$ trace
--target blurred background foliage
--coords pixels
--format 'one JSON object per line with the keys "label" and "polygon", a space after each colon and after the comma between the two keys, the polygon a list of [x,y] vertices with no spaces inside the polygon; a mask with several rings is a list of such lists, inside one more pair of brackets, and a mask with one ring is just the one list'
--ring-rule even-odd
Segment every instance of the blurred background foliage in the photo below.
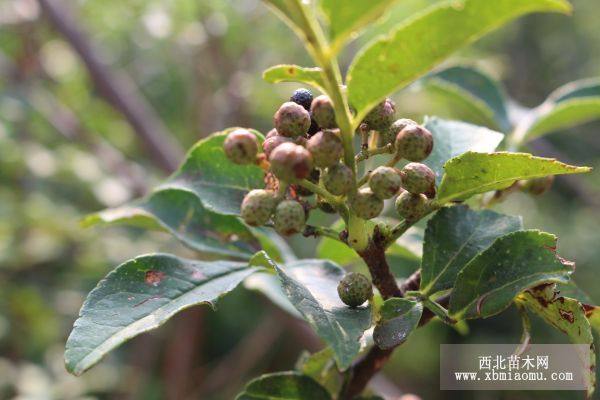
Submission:
{"label": "blurred background foliage", "polygon": [[[170,251],[189,256],[194,255],[164,235],[126,228],[84,229],[78,224],[84,215],[135,198],[168,173],[123,113],[103,97],[102,88],[95,85],[84,63],[35,0],[0,0],[0,399],[230,399],[250,376],[292,366],[302,349],[317,350],[320,346],[304,325],[271,305],[259,295],[241,288],[221,302],[217,313],[202,307],[186,311],[160,329],[133,340],[81,378],[70,377],[64,370],[62,356],[65,339],[87,292],[112,268],[135,255],[156,251]],[[292,85],[270,85],[261,80],[261,70],[283,61],[307,65],[308,59],[294,35],[257,0],[81,0],[53,2],[69,10],[107,69],[125,76],[137,95],[151,106],[145,110],[163,120],[165,131],[178,142],[173,154],[180,154],[200,138],[229,126],[250,126],[265,132],[271,128],[273,111],[296,88]],[[597,0],[574,0],[574,16],[532,15],[495,32],[454,57],[453,61],[478,66],[502,82],[510,96],[527,107],[539,104],[551,90],[572,80],[600,75],[600,5]],[[504,212],[524,215],[525,225],[558,234],[561,255],[577,261],[576,282],[599,304],[600,288],[597,280],[600,255],[600,178],[596,172],[582,177],[559,177],[550,193],[536,200],[519,193],[497,207]],[[429,324],[400,348],[375,386],[394,397],[403,391],[417,393],[424,399],[536,399],[581,398],[581,394],[562,392],[474,392],[470,394],[438,391],[438,343],[470,342],[517,343],[521,332],[514,309],[496,318],[472,323],[467,338],[440,324]],[[570,163],[600,168],[600,123],[591,123],[566,132],[558,132],[532,143],[534,154],[556,157]],[[421,120],[426,114],[469,120],[459,109],[413,86],[395,96],[401,116]],[[405,0],[341,56],[346,64],[360,44],[435,0]],[[560,334],[535,323],[535,342],[566,342]],[[314,255],[315,241],[294,239],[292,243],[302,256]]]}

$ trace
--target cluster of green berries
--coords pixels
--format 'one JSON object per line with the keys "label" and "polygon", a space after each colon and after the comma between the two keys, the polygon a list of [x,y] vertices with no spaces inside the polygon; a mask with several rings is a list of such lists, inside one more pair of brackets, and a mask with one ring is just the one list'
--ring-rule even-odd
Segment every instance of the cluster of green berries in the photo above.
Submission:
{"label": "cluster of green berries", "polygon": [[388,166],[380,166],[370,173],[368,181],[368,188],[360,189],[352,204],[357,215],[365,219],[371,219],[380,214],[384,205],[383,201],[398,195],[395,204],[396,210],[400,216],[409,221],[418,219],[426,212],[429,200],[435,193],[435,174],[427,165],[419,163],[429,156],[433,148],[433,138],[431,133],[424,127],[409,119],[404,118],[395,120],[395,103],[390,99],[386,99],[378,105],[368,114],[363,123],[367,130],[379,132],[379,145],[392,145],[397,160],[403,158],[411,162],[400,169]]}
{"label": "cluster of green berries", "polygon": [[[246,129],[236,129],[227,136],[224,143],[224,152],[231,161],[237,164],[259,163],[263,160],[268,161],[269,172],[288,188],[283,194],[275,188],[254,190],[247,194],[241,205],[241,216],[246,223],[252,226],[258,226],[272,223],[275,229],[283,236],[303,232],[309,208],[297,196],[313,196],[312,192],[300,186],[298,182],[306,179],[316,184],[321,180],[332,181],[328,170],[335,171],[332,175],[344,174],[343,185],[335,191],[341,195],[350,187],[354,178],[351,170],[339,162],[343,154],[342,141],[336,124],[334,107],[329,97],[322,95],[315,98],[308,89],[299,89],[294,92],[289,101],[282,104],[274,115],[274,128],[266,136],[262,146],[262,155],[257,137]],[[330,204],[319,198],[316,204],[326,212],[335,211]],[[340,183],[340,178],[335,178],[335,185]]]}
{"label": "cluster of green berries", "polygon": [[249,192],[242,202],[241,215],[245,222],[253,226],[272,224],[280,234],[289,235],[303,231],[308,213],[313,208],[318,207],[325,212],[336,212],[334,206],[319,196],[312,206],[300,198],[314,195],[299,183],[306,180],[323,187],[334,196],[346,197],[351,211],[360,218],[371,219],[379,216],[384,207],[384,201],[397,195],[396,208],[399,214],[407,220],[415,220],[425,213],[431,194],[435,192],[435,173],[425,165],[419,163],[431,153],[434,139],[429,131],[412,120],[404,119],[395,120],[395,103],[388,98],[375,107],[365,118],[362,124],[370,131],[378,131],[386,145],[392,146],[395,152],[395,159],[403,158],[411,162],[400,170],[391,166],[380,166],[368,175],[368,187],[356,189],[354,172],[341,160],[344,155],[343,143],[337,126],[334,105],[326,94],[314,97],[308,89],[297,89],[288,101],[282,104],[273,116],[274,128],[266,136],[261,148],[256,136],[246,129],[236,129],[227,136],[224,143],[224,151],[228,158],[236,164],[264,163],[270,175],[276,178],[277,185]]}

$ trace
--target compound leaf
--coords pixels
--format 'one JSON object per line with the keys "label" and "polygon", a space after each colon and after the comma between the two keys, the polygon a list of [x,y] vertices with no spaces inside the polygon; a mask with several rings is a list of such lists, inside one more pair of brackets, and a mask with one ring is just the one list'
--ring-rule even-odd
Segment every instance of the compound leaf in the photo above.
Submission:
{"label": "compound leaf", "polygon": [[551,175],[583,173],[592,170],[587,167],[578,167],[565,164],[554,159],[538,157],[525,153],[512,153],[506,152],[484,153],[467,152],[448,161],[444,167],[445,172],[438,190],[437,201],[440,205],[453,200],[463,200],[473,195],[490,191],[504,189],[510,186],[518,180],[535,178]]}
{"label": "compound leaf", "polygon": [[600,79],[588,79],[570,83],[554,91],[542,105],[536,109],[537,117],[525,133],[525,140],[529,141],[542,135],[588,122],[596,119],[600,119]]}
{"label": "compound leaf", "polygon": [[423,311],[423,305],[419,302],[401,298],[392,298],[385,301],[380,309],[380,319],[374,329],[373,338],[377,346],[384,350],[393,348],[403,343],[418,325]]}
{"label": "compound leaf", "polygon": [[432,134],[434,139],[434,145],[431,153],[424,162],[427,165],[436,173],[436,180],[439,185],[443,175],[445,163],[452,158],[460,155],[468,151],[481,152],[493,152],[504,138],[503,134],[491,130],[487,128],[458,121],[446,120],[436,117],[426,118],[424,125]]}
{"label": "compound leaf", "polygon": [[314,87],[323,92],[326,92],[322,76],[322,69],[317,67],[310,68],[297,66],[297,65],[286,64],[284,65],[278,65],[269,68],[263,72],[263,79],[268,82],[272,83],[287,82],[294,82],[306,84]]}
{"label": "compound leaf", "polygon": [[236,400],[332,400],[331,395],[324,388],[311,378],[298,372],[278,372],[264,375],[253,380],[247,384],[243,392],[236,397]]}
{"label": "compound leaf", "polygon": [[375,40],[359,53],[351,64],[347,79],[349,102],[357,110],[356,125],[365,117],[369,110],[391,93],[405,86],[430,70],[460,48],[472,42],[486,33],[523,14],[539,11],[560,12],[570,12],[570,4],[563,0],[499,0],[490,2],[489,0],[466,0],[462,2],[450,1],[434,5],[416,16],[402,22],[399,27],[388,34]]}
{"label": "compound leaf", "polygon": [[492,245],[474,258],[466,265],[458,275],[451,296],[449,309],[451,316],[456,319],[467,318],[485,318],[496,314],[502,311],[511,304],[513,300],[520,292],[543,283],[558,282],[567,282],[574,268],[573,264],[556,255],[556,237],[550,234],[533,230],[510,233],[497,239]]}
{"label": "compound leaf", "polygon": [[448,98],[454,104],[457,100],[467,106],[471,113],[491,126],[507,133],[511,128],[506,107],[506,98],[496,81],[478,69],[465,66],[453,66],[433,73],[427,76],[423,81],[427,89],[432,90]]}
{"label": "compound leaf", "polygon": [[340,300],[337,291],[337,285],[346,273],[343,269],[329,261],[323,260],[301,260],[299,261],[276,267],[285,291],[289,300],[304,317],[316,332],[334,351],[336,361],[340,369],[345,369],[350,365],[360,350],[360,339],[365,330],[369,328],[371,323],[371,306],[362,306],[355,308],[348,307]]}
{"label": "compound leaf", "polygon": [[248,263],[224,261],[209,262],[184,259],[168,254],[152,254],[135,258],[122,264],[104,278],[89,294],[81,310],[66,344],[65,359],[67,369],[75,375],[79,375],[97,363],[109,352],[124,342],[142,333],[157,328],[178,312],[192,306],[204,303],[214,305],[217,299],[235,288],[240,282],[258,269],[254,267],[249,267]]}
{"label": "compound leaf", "polygon": [[487,210],[481,211],[474,211],[465,206],[445,207],[428,221],[425,236],[421,273],[421,291],[428,296],[440,291],[450,289],[454,284],[457,275],[468,262],[481,252],[489,247],[497,238],[522,229],[522,221],[520,217],[508,216]]}

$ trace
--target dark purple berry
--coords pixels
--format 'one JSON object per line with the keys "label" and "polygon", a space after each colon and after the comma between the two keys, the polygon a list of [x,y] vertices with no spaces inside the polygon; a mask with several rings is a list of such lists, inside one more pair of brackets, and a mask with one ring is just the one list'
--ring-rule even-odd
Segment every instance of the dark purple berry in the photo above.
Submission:
{"label": "dark purple berry", "polygon": [[290,102],[291,101],[302,106],[305,110],[309,111],[313,100],[313,96],[310,90],[304,88],[300,88],[295,91],[290,98]]}

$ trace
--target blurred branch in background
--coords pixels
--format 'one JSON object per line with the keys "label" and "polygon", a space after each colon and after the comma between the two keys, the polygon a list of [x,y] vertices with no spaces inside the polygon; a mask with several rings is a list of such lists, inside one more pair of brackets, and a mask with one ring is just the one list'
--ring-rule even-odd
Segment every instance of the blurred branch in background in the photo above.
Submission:
{"label": "blurred branch in background", "polygon": [[38,0],[45,15],[54,28],[62,34],[83,61],[96,87],[102,96],[119,112],[126,118],[152,155],[159,166],[166,172],[171,172],[175,170],[183,156],[183,151],[156,113],[148,103],[139,93],[131,79],[122,73],[113,72],[103,63],[81,27],[77,25],[76,21],[70,11],[58,0]]}

